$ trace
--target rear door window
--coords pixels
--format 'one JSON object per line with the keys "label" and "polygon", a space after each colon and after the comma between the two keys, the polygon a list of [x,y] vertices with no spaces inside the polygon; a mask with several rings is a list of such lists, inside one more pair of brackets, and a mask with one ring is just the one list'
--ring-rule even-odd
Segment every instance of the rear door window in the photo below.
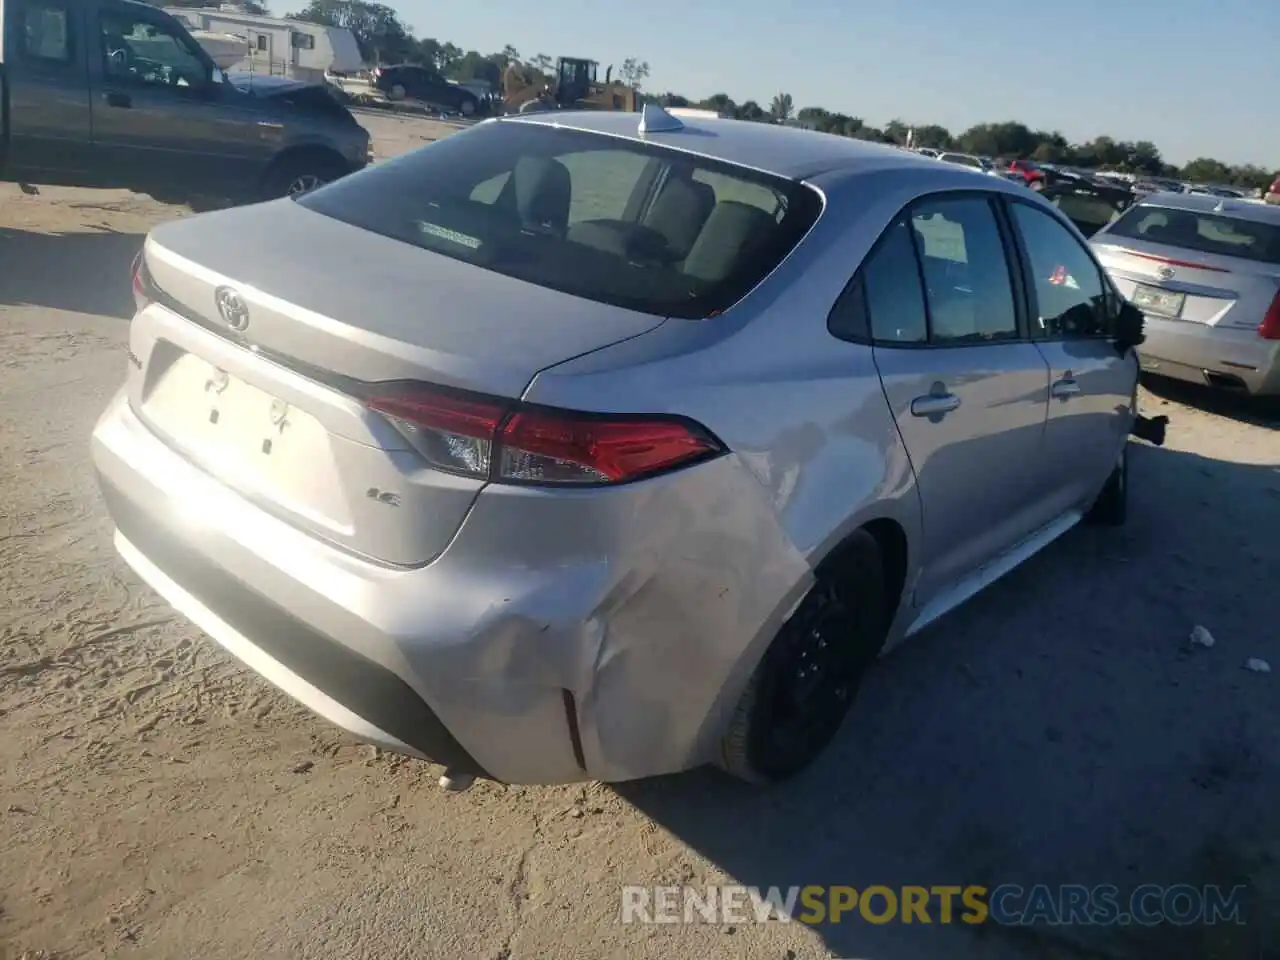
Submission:
{"label": "rear door window", "polygon": [[904,218],[890,226],[863,268],[862,275],[872,337],[878,342],[886,344],[923,344],[929,339],[925,303],[918,264],[909,226]]}
{"label": "rear door window", "polygon": [[1015,339],[1019,336],[1010,270],[993,206],[984,198],[971,196],[928,199],[912,207],[911,224],[920,258],[926,293],[931,343],[950,344]]}
{"label": "rear door window", "polygon": [[708,317],[728,308],[768,275],[804,236],[822,210],[819,195],[799,182],[644,143],[520,120],[484,123],[304,195],[295,201],[312,210],[368,231],[515,278],[575,295],[653,314],[692,318]]}
{"label": "rear door window", "polygon": [[26,59],[55,64],[69,64],[71,59],[71,41],[69,29],[70,18],[68,4],[63,0],[17,0],[17,28],[21,32],[18,41],[19,48]]}
{"label": "rear door window", "polygon": [[1132,208],[1111,226],[1106,236],[1139,239],[1206,254],[1237,257],[1273,265],[1280,265],[1280,226],[1222,214],[1183,210],[1144,204]]}

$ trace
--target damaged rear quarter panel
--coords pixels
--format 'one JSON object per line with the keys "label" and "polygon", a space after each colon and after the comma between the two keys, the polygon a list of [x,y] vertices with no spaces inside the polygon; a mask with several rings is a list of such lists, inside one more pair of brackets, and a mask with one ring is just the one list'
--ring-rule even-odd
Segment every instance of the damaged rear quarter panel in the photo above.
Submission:
{"label": "damaged rear quarter panel", "polygon": [[669,322],[648,333],[546,370],[534,378],[525,399],[572,409],[622,413],[672,413],[692,418],[714,432],[731,452],[718,461],[675,473],[652,487],[670,497],[629,519],[630,535],[644,537],[645,550],[625,550],[607,559],[618,567],[611,583],[628,586],[593,611],[595,658],[575,688],[596,755],[591,775],[619,779],[662,773],[712,760],[734,706],[769,642],[811,584],[814,567],[851,532],[873,519],[890,518],[902,528],[909,546],[917,543],[922,515],[913,477],[868,347],[835,339],[826,328],[826,316],[883,225],[903,203],[903,197],[877,183],[865,203],[876,223],[864,231],[823,217],[804,245],[816,244],[813,256],[793,256],[742,303],[713,320]]}
{"label": "damaged rear quarter panel", "polygon": [[[587,771],[582,775],[616,781],[674,771],[706,760],[699,734],[749,641],[769,621],[778,601],[808,577],[808,564],[779,529],[763,489],[732,454],[664,477],[611,489],[544,491],[530,488],[491,486],[481,494],[452,547],[440,558],[452,582],[501,584],[504,590],[475,614],[468,636],[446,654],[437,647],[418,673],[449,725],[465,744],[484,742],[475,725],[494,712],[517,720],[569,690],[575,695]],[[546,726],[513,724],[504,732],[502,770],[520,766],[519,755],[546,756]],[[467,699],[456,695],[460,679],[471,691]],[[477,597],[457,597],[455,613]],[[568,750],[567,720],[558,722]]]}

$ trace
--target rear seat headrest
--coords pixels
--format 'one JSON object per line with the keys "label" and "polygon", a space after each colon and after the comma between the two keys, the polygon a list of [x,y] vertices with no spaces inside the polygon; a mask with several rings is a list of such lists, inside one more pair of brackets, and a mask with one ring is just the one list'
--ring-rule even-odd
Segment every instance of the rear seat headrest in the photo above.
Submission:
{"label": "rear seat headrest", "polygon": [[755,248],[777,227],[773,217],[758,207],[735,201],[722,201],[716,204],[693,245],[685,261],[684,273],[709,282],[723,281],[744,256],[750,256]]}
{"label": "rear seat headrest", "polygon": [[571,178],[568,169],[559,161],[549,158],[524,156],[517,161],[511,175],[511,181],[515,205],[522,223],[528,226],[548,227],[561,232],[567,229],[572,192]]}

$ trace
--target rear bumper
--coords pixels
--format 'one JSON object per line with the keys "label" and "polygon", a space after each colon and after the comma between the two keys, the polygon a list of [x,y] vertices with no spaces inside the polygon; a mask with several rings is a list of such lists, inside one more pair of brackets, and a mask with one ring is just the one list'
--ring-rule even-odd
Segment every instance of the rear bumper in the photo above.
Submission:
{"label": "rear bumper", "polygon": [[445,553],[424,568],[392,568],[361,559],[308,536],[243,498],[171,450],[137,418],[123,394],[114,399],[94,430],[92,455],[123,559],[169,603],[257,672],[308,707],[365,741],[510,783],[553,783],[587,779],[624,780],[687,769],[709,760],[756,659],[811,578],[807,562],[780,534],[762,488],[732,456],[615,491],[557,496],[526,488],[495,488],[481,495]]}
{"label": "rear bumper", "polygon": [[1146,320],[1146,340],[1139,349],[1143,371],[1187,381],[1215,386],[1237,385],[1255,395],[1280,394],[1280,342],[1264,340],[1252,330],[1223,328],[1185,321],[1173,321],[1148,316]]}
{"label": "rear bumper", "polygon": [[117,527],[116,546],[122,557],[155,591],[232,653],[285,691],[318,713],[362,739],[391,750],[419,756],[471,774],[490,776],[457,741],[423,699],[394,673],[315,630],[206,559],[157,522],[101,475],[100,490]]}

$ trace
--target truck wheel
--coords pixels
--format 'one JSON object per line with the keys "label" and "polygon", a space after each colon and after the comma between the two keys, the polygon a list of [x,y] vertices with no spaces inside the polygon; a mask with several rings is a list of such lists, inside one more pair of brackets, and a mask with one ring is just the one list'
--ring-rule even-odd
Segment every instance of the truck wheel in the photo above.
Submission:
{"label": "truck wheel", "polygon": [[265,177],[263,193],[266,199],[301,195],[339,178],[348,171],[335,159],[321,154],[302,154],[292,157],[286,156],[276,162]]}
{"label": "truck wheel", "polygon": [[393,84],[387,94],[388,99],[392,101],[399,101],[405,99],[407,91],[405,87],[401,84]]}
{"label": "truck wheel", "polygon": [[803,770],[819,756],[840,729],[862,679],[882,649],[887,631],[884,570],[878,544],[870,534],[860,529],[843,545],[838,566],[820,573],[816,584],[774,639],[748,683],[721,744],[720,765],[733,776],[754,784],[781,781]]}
{"label": "truck wheel", "polygon": [[477,104],[475,100],[470,98],[462,98],[459,109],[461,114],[465,117],[472,117],[477,111]]}

